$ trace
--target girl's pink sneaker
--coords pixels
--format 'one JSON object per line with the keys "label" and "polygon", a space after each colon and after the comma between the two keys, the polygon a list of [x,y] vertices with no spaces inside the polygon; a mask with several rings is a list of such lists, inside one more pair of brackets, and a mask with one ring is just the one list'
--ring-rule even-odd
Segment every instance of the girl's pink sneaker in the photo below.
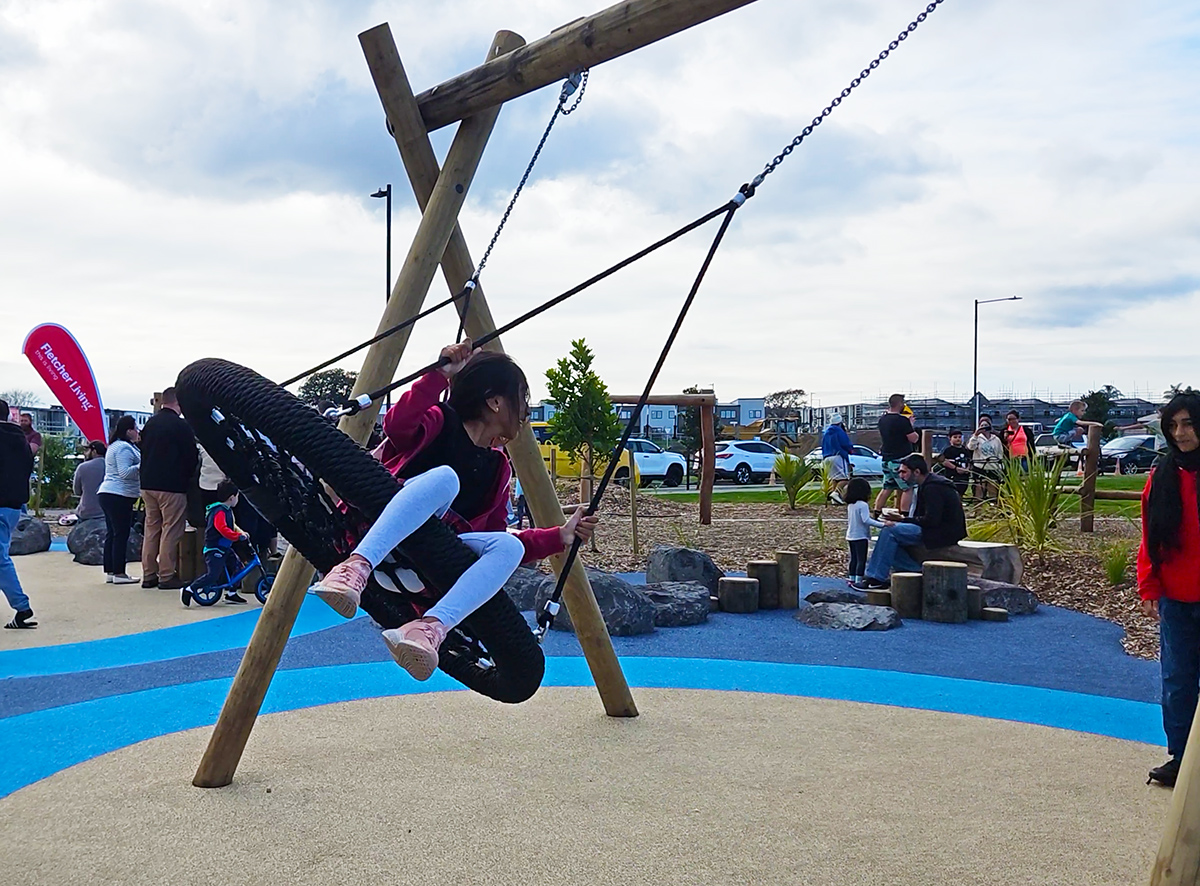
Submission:
{"label": "girl's pink sneaker", "polygon": [[438,649],[445,638],[448,629],[438,621],[416,620],[405,624],[398,628],[383,631],[382,636],[394,660],[419,682],[429,679],[439,663]]}
{"label": "girl's pink sneaker", "polygon": [[358,556],[353,556],[332,568],[324,577],[309,588],[308,592],[319,597],[339,614],[346,618],[353,618],[357,612],[363,591],[372,572],[372,568],[367,560]]}

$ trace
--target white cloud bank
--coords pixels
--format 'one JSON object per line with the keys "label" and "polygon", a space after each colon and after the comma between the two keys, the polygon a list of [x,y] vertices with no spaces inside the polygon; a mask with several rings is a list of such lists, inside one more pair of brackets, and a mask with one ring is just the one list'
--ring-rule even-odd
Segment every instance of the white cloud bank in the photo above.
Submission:
{"label": "white cloud bank", "polygon": [[[981,387],[1065,391],[1111,384],[1157,391],[1178,380],[1199,384],[1190,332],[1200,321],[1200,179],[1197,175],[1200,14],[1185,2],[947,2],[778,169],[738,216],[659,382],[663,391],[712,382],[724,399],[800,385],[828,403],[899,389],[970,395],[972,300],[1020,295],[1023,301],[982,308]],[[108,405],[136,409],[192,358],[218,354],[282,378],[372,333],[383,298],[383,203],[365,196],[389,180],[397,190],[393,267],[398,269],[418,219],[355,36],[388,19],[418,91],[477,62],[499,27],[534,37],[598,8],[578,1],[417,3],[0,2],[0,341],[0,387],[44,389],[18,351],[25,332],[39,322],[60,322],[75,332],[90,356]],[[718,204],[758,170],[919,10],[919,3],[762,1],[595,70],[579,114],[560,122],[483,278],[495,315],[503,322]],[[612,390],[639,390],[709,242],[698,233],[507,337],[534,384],[574,338],[585,335]],[[554,102],[548,89],[513,103],[503,112],[462,221],[478,258]],[[403,366],[420,366],[455,329],[447,317],[425,321]]]}

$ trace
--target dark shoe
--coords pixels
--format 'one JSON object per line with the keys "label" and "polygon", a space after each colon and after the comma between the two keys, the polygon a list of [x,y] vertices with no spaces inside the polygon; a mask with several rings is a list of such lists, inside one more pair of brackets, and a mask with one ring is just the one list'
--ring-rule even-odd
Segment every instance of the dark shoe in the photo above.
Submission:
{"label": "dark shoe", "polygon": [[192,600],[192,595],[189,587],[184,587],[181,592],[181,602],[186,607],[190,607]]}
{"label": "dark shoe", "polygon": [[157,586],[163,590],[177,590],[185,587],[186,583],[180,579],[176,574],[157,582]]}
{"label": "dark shoe", "polygon": [[246,604],[247,600],[236,593],[230,593],[225,595],[224,602],[228,604]]}
{"label": "dark shoe", "polygon": [[141,584],[142,589],[151,589],[159,587],[159,581],[157,576],[152,575],[143,577]]}
{"label": "dark shoe", "polygon": [[854,588],[862,591],[888,589],[890,586],[890,582],[882,582],[870,577],[866,577],[860,581],[851,585]]}
{"label": "dark shoe", "polygon": [[1151,769],[1149,773],[1147,784],[1156,782],[1165,787],[1174,787],[1176,783],[1180,767],[1180,758],[1172,758],[1162,765]]}
{"label": "dark shoe", "polygon": [[38,624],[36,621],[32,621],[33,611],[29,609],[17,611],[14,618],[8,623],[3,626],[7,629],[19,629],[36,628]]}

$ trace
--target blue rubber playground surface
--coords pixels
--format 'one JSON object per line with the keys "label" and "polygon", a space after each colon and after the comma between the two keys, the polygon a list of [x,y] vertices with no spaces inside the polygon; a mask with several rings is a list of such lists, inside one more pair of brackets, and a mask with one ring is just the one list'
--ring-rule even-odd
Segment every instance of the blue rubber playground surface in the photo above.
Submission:
{"label": "blue rubber playground surface", "polygon": [[[1012,618],[1009,622],[947,625],[913,621],[887,632],[837,632],[812,629],[796,622],[791,611],[765,611],[750,615],[712,614],[706,624],[613,640],[631,687],[726,690],[847,700],[1017,721],[1162,745],[1158,663],[1126,656],[1120,645],[1121,628],[1104,620],[1045,605],[1036,614]],[[79,643],[0,652],[0,746],[19,749],[0,771],[0,797],[75,764],[146,739],[214,723],[261,610],[256,608],[221,618],[137,634]],[[370,697],[462,690],[438,671],[427,683],[416,683],[390,660],[373,623],[363,615],[345,622],[311,597],[304,604],[263,707],[265,714]],[[548,686],[590,686],[592,681],[574,634],[551,631],[545,642]],[[802,577],[801,596],[817,588],[842,586],[837,580]]]}

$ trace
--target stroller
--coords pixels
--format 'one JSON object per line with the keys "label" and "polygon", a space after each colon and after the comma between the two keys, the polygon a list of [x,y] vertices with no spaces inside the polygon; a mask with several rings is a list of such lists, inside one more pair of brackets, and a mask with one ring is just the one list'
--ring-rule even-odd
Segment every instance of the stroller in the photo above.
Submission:
{"label": "stroller", "polygon": [[218,602],[226,593],[237,592],[241,587],[242,580],[256,568],[261,569],[261,575],[254,586],[254,595],[260,604],[265,604],[275,578],[275,572],[278,567],[272,560],[261,560],[259,554],[248,542],[236,542],[233,547],[233,551],[242,562],[241,568],[231,575],[226,567],[224,580],[211,583],[205,583],[206,576],[200,576],[192,581],[183,591],[184,597],[188,596],[201,606],[211,606]]}

